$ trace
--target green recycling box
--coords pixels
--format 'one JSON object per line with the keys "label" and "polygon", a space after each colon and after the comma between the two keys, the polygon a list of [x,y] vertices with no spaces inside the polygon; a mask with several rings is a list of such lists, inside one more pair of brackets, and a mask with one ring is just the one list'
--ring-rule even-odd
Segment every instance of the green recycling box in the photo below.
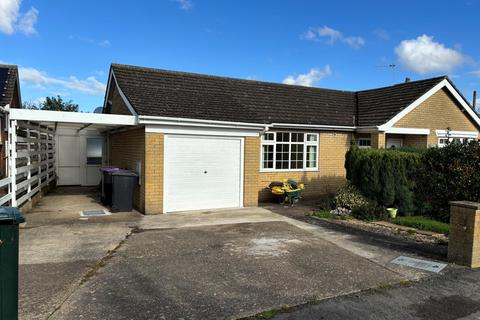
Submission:
{"label": "green recycling box", "polygon": [[0,319],[5,320],[14,320],[18,319],[18,276],[19,254],[19,224],[25,221],[18,208],[4,207],[0,207]]}

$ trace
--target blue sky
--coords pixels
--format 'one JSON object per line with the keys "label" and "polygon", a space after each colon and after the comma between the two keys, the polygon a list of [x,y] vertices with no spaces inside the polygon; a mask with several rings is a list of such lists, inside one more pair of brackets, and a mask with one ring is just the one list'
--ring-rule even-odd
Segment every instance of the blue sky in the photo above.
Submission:
{"label": "blue sky", "polygon": [[469,100],[474,89],[480,89],[480,51],[478,15],[480,0],[450,1],[257,1],[216,1],[182,0],[132,1],[0,0],[0,61],[19,65],[23,101],[39,101],[45,97],[58,94],[79,104],[85,112],[102,105],[109,66],[113,62],[209,74],[348,90],[356,90],[388,85],[403,81],[405,77],[420,79],[445,74],[449,75]]}

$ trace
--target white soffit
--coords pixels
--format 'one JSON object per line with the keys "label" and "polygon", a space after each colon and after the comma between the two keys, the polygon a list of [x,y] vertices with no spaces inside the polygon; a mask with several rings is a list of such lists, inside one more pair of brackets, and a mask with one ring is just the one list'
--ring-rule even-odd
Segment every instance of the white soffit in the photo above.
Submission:
{"label": "white soffit", "polygon": [[448,137],[446,136],[453,138],[475,138],[475,140],[478,136],[478,132],[472,131],[455,131],[439,130],[435,130],[437,138],[438,137]]}
{"label": "white soffit", "polygon": [[385,129],[385,133],[394,134],[416,135],[427,135],[430,133],[430,129],[426,128],[397,128],[393,127],[386,130]]}

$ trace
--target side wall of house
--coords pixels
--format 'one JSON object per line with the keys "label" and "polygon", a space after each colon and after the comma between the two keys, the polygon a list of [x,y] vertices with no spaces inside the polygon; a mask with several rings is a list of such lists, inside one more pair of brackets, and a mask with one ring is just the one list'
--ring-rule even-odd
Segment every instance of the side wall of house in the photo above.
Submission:
{"label": "side wall of house", "polygon": [[[140,163],[141,168],[145,168],[145,149],[146,137],[144,128],[134,129],[110,134],[108,138],[109,148],[109,165],[121,167],[136,172],[137,170],[138,163]],[[139,182],[135,189],[134,198],[134,208],[142,212],[145,212],[145,198],[146,194],[145,185],[145,170],[141,170]]]}
{"label": "side wall of house", "polygon": [[[437,145],[438,141],[435,130],[445,130],[448,128],[453,131],[479,131],[479,128],[456,100],[445,88],[437,92],[420,105],[406,115],[395,124],[394,127],[401,128],[430,128],[430,133],[427,139],[427,146]],[[420,143],[418,139],[416,143]]]}

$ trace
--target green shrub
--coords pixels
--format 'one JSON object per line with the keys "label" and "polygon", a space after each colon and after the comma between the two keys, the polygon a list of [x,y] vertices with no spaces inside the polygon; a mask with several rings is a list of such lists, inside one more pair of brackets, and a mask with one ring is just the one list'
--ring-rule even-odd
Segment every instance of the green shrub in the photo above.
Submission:
{"label": "green shrub", "polygon": [[347,173],[347,179],[360,190],[363,195],[384,207],[394,207],[398,208],[401,214],[409,214],[415,211],[416,205],[414,194],[416,169],[419,162],[422,156],[421,152],[409,152],[401,150],[391,149],[360,149],[353,144],[346,156],[345,166]]}
{"label": "green shrub", "polygon": [[448,236],[449,230],[449,224],[431,219],[431,218],[420,216],[411,216],[407,217],[398,217],[390,221],[393,223],[404,226],[411,227],[422,230],[430,231],[444,234]]}
{"label": "green shrub", "polygon": [[352,216],[358,219],[370,221],[385,220],[388,218],[388,214],[385,207],[377,205],[375,202],[371,202],[352,209]]}
{"label": "green shrub", "polygon": [[449,218],[449,202],[459,200],[480,201],[480,145],[478,141],[473,141],[468,143],[450,143],[442,148],[430,148],[424,154],[418,166],[416,177],[416,185],[415,192],[417,196],[417,205],[421,214],[429,216],[437,220],[448,222]]}
{"label": "green shrub", "polygon": [[368,201],[354,185],[348,182],[338,189],[334,199],[335,206],[350,209],[368,204]]}

